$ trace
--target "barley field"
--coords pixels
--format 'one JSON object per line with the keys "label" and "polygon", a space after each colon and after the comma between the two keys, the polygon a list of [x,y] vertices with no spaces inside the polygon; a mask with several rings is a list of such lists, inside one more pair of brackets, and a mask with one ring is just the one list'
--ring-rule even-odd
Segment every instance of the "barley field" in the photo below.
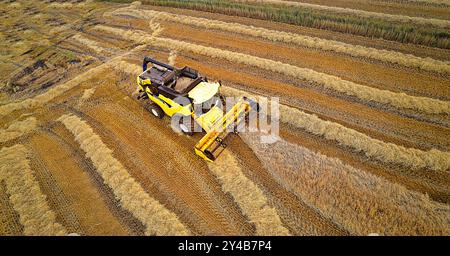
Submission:
{"label": "barley field", "polygon": [[[375,233],[381,235],[450,235],[450,3],[445,0],[335,0],[290,0],[178,1],[174,0],[112,1],[19,1],[0,1],[0,47],[0,235],[121,235],[142,236],[189,235],[364,236]],[[212,80],[221,81],[221,95],[250,98],[275,97],[279,99],[279,134],[275,143],[262,143],[263,132],[245,132],[230,135],[225,150],[215,162],[206,162],[195,154],[194,147],[205,133],[195,133],[192,137],[176,133],[170,128],[170,118],[157,119],[148,112],[150,101],[138,100],[136,78],[142,71],[142,61],[145,55],[177,67],[190,66]]]}

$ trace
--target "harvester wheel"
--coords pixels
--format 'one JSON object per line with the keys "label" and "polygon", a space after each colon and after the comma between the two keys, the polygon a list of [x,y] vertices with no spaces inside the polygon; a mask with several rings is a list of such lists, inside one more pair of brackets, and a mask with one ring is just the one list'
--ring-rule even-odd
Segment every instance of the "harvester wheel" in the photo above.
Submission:
{"label": "harvester wheel", "polygon": [[172,118],[177,118],[174,120],[179,120],[178,123],[178,130],[189,136],[192,136],[195,130],[195,120],[191,118],[190,120],[190,124],[184,124],[183,121],[183,116],[179,114],[175,114]]}
{"label": "harvester wheel", "polygon": [[151,105],[150,105],[148,109],[149,109],[149,110],[155,117],[160,118],[160,119],[164,117],[165,113],[164,112],[159,106],[153,104]]}
{"label": "harvester wheel", "polygon": [[[256,102],[253,106],[253,109],[250,111],[256,111],[256,116],[257,114],[256,118],[258,118],[260,110],[260,105],[257,103]],[[247,113],[245,116],[245,122],[247,125],[250,124],[250,113]]]}

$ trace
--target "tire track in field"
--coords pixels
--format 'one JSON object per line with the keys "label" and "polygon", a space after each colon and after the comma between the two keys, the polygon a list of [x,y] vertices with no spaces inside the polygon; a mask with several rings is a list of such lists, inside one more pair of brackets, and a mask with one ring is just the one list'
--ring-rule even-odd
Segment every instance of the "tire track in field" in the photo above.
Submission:
{"label": "tire track in field", "polygon": [[[72,206],[72,202],[62,189],[60,185],[54,177],[50,170],[49,166],[45,164],[39,149],[37,150],[36,146],[44,146],[36,141],[40,136],[39,132],[31,138],[27,147],[30,152],[34,152],[30,159],[30,165],[34,171],[36,178],[39,183],[43,193],[46,197],[48,203],[50,207],[55,213],[56,217],[56,221],[65,227],[68,233],[84,234],[82,227],[81,227],[79,219]],[[58,151],[54,151],[51,153],[57,154]]]}
{"label": "tire track in field", "polygon": [[281,124],[280,129],[280,134],[281,138],[289,142],[297,145],[301,145],[309,149],[332,158],[337,158],[354,167],[384,178],[391,182],[405,186],[407,189],[416,191],[424,194],[428,194],[433,200],[444,203],[450,203],[450,191],[448,187],[450,180],[450,175],[443,176],[439,173],[422,170],[413,170],[385,164],[378,162],[372,161],[362,154],[356,154],[349,149],[343,147],[334,142],[331,142],[319,136],[316,136],[286,124]]}
{"label": "tire track in field", "polygon": [[287,236],[291,235],[289,231],[284,226],[276,210],[268,202],[266,197],[260,188],[244,175],[235,157],[228,150],[221,153],[220,157],[213,162],[208,164],[208,167],[221,183],[223,190],[232,196],[243,212],[255,226],[255,235],[264,236],[272,235],[281,236]]}

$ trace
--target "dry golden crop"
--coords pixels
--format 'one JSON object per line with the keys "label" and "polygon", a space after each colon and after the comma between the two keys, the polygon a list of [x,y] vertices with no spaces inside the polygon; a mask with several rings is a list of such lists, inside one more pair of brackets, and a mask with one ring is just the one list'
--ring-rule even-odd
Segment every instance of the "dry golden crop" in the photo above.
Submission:
{"label": "dry golden crop", "polygon": [[67,9],[76,8],[86,8],[90,7],[90,5],[94,1],[88,0],[87,1],[75,3],[67,2],[59,3],[61,2],[54,2],[46,6],[49,8]]}
{"label": "dry golden crop", "polygon": [[[450,167],[450,153],[434,149],[427,151],[411,148],[406,148],[402,146],[391,143],[384,142],[352,129],[346,127],[340,124],[320,119],[320,118],[313,114],[308,114],[298,109],[284,105],[280,105],[280,120],[305,130],[313,134],[321,136],[329,140],[335,140],[340,144],[352,148],[358,152],[363,151],[367,157],[371,157],[383,162],[397,164],[416,169],[421,168],[429,168],[435,170],[447,171]],[[226,95],[237,97],[244,96],[255,99],[256,95],[240,90],[226,86],[222,86],[221,92]],[[138,65],[122,62],[122,66],[117,68],[121,70],[128,70],[128,72],[139,69]]]}
{"label": "dry golden crop", "polygon": [[305,8],[309,9],[339,13],[340,14],[355,15],[360,17],[369,18],[374,18],[387,21],[396,22],[411,23],[419,25],[430,25],[436,27],[442,28],[446,28],[450,27],[450,21],[438,19],[430,18],[416,17],[401,15],[390,14],[375,12],[366,11],[362,10],[346,8],[331,6],[320,5],[307,3],[290,1],[272,0],[242,0],[248,2],[258,2],[284,5],[288,6]]}
{"label": "dry golden crop", "polygon": [[236,23],[230,23],[221,21],[175,14],[171,13],[149,10],[139,10],[127,8],[117,9],[107,15],[126,15],[146,19],[150,17],[160,20],[185,24],[208,29],[215,29],[267,39],[276,42],[294,43],[300,46],[328,51],[332,51],[346,54],[351,56],[367,58],[395,64],[399,64],[408,67],[417,68],[429,71],[444,73],[450,73],[450,66],[448,62],[437,60],[430,58],[424,58],[412,55],[394,51],[377,49],[358,45],[354,45],[332,40],[324,39],[286,32],[273,30]]}
{"label": "dry golden crop", "polygon": [[139,183],[134,179],[120,162],[114,158],[112,151],[103,143],[101,139],[86,122],[73,115],[63,115],[58,120],[62,122],[65,126],[75,137],[81,148],[94,165],[106,184],[111,188],[123,207],[133,214],[136,218],[142,222],[146,228],[146,235],[188,235],[189,231],[179,220],[176,215],[146,193]]}
{"label": "dry golden crop", "polygon": [[107,53],[108,51],[107,49],[103,47],[97,42],[89,39],[85,37],[80,34],[77,34],[72,37],[72,38],[82,44],[93,50],[98,53]]}
{"label": "dry golden crop", "polygon": [[5,147],[0,150],[0,179],[5,181],[7,190],[10,195],[10,200],[14,209],[19,215],[19,219],[24,228],[24,235],[65,235],[67,232],[63,226],[56,222],[55,215],[48,205],[45,196],[40,189],[39,185],[34,176],[33,171],[30,167],[27,157],[28,151],[23,145],[18,144],[11,147]]}
{"label": "dry golden crop", "polygon": [[243,174],[237,161],[230,152],[224,151],[219,158],[213,163],[208,164],[209,169],[215,174],[222,184],[223,191],[230,193],[244,213],[256,227],[256,235],[289,235],[289,231],[284,227],[278,214],[274,208],[268,205],[267,200],[262,191],[250,180]]}
{"label": "dry golden crop", "polygon": [[44,93],[38,95],[32,98],[28,98],[22,101],[14,102],[4,105],[0,105],[0,116],[6,115],[16,110],[23,109],[28,109],[35,108],[41,106],[66,92],[67,91],[80,84],[96,77],[101,73],[107,70],[116,65],[121,61],[123,57],[133,53],[135,51],[141,50],[144,46],[138,46],[130,51],[116,57],[107,62],[95,67],[90,69],[83,73],[60,85],[53,87]]}
{"label": "dry golden crop", "polygon": [[81,97],[82,100],[86,100],[90,98],[95,92],[95,88],[92,88],[84,90],[83,95]]}
{"label": "dry golden crop", "polygon": [[20,109],[29,108],[33,108],[41,106],[46,103],[50,101],[54,98],[62,94],[68,90],[81,83],[95,77],[105,70],[108,66],[106,63],[101,65],[90,69],[84,73],[79,75],[65,83],[52,88],[44,93],[31,98],[26,99],[22,101],[10,103],[9,104],[0,106],[0,115],[6,115],[16,110]]}
{"label": "dry golden crop", "polygon": [[318,210],[321,214],[355,235],[367,235],[371,233],[377,233],[387,235],[449,235],[450,206],[430,200],[428,196],[408,190],[402,186],[387,181],[381,178],[345,164],[338,159],[330,158],[298,145],[281,140],[269,145],[260,144],[259,135],[254,133],[244,133],[240,135],[252,149],[265,167],[280,184],[297,195],[302,200],[313,208]]}
{"label": "dry golden crop", "polygon": [[22,121],[17,121],[12,123],[8,128],[0,130],[0,142],[5,142],[19,137],[35,129],[37,124],[37,121],[35,117],[30,117]]}

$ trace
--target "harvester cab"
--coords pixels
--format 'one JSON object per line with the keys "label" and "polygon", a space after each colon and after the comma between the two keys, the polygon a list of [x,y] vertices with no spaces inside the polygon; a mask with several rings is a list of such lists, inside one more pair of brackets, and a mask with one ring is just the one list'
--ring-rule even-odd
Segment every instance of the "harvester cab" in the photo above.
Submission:
{"label": "harvester cab", "polygon": [[[162,118],[166,115],[172,118],[172,124],[176,125],[176,129],[188,135],[191,135],[198,130],[207,132],[194,147],[196,154],[208,161],[214,161],[225,148],[226,144],[225,140],[228,136],[230,132],[236,132],[236,128],[240,126],[244,120],[248,120],[250,111],[257,111],[258,107],[257,103],[244,97],[239,99],[231,106],[226,106],[222,96],[219,94],[220,82],[211,82],[192,68],[184,67],[180,69],[153,59],[145,56],[143,63],[143,71],[137,78],[139,89],[138,99],[149,99],[152,103],[150,106],[150,112],[158,118]],[[149,63],[153,64],[149,69],[148,65]]]}

